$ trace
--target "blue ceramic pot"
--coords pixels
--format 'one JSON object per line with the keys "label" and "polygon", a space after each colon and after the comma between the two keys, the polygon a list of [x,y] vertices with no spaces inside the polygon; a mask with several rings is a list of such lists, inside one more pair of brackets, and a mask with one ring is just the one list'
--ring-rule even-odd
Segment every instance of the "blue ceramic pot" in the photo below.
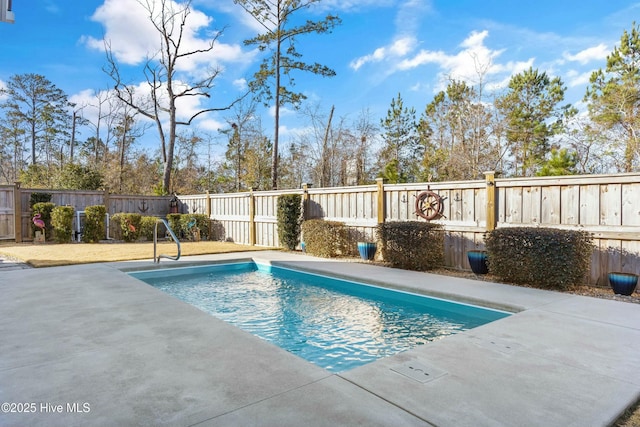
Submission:
{"label": "blue ceramic pot", "polygon": [[357,244],[358,250],[362,259],[367,260],[372,260],[374,259],[377,247],[376,243],[372,242],[358,242]]}
{"label": "blue ceramic pot", "polygon": [[468,251],[467,254],[469,263],[472,270],[474,274],[487,274],[488,272],[487,255],[486,251],[477,250],[473,251]]}
{"label": "blue ceramic pot", "polygon": [[628,273],[613,272],[608,274],[609,283],[615,294],[626,295],[631,295],[635,291],[637,284],[638,278],[638,274]]}

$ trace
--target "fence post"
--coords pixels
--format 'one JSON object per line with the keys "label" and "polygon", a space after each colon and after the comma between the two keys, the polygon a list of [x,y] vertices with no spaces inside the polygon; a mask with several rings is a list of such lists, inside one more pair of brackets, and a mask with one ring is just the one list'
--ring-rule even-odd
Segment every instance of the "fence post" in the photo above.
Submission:
{"label": "fence post", "polygon": [[249,244],[254,247],[256,243],[256,236],[255,213],[255,197],[252,188],[249,194]]}
{"label": "fence post", "polygon": [[486,197],[486,231],[491,231],[495,229],[497,224],[496,217],[496,196],[495,175],[495,171],[485,171]]}
{"label": "fence post", "polygon": [[386,218],[386,200],[384,192],[384,178],[376,178],[377,190],[377,220],[378,224],[384,223]]}
{"label": "fence post", "polygon": [[309,188],[310,184],[306,183],[302,183],[303,197],[303,201],[302,199],[303,207],[303,221],[309,219],[308,210],[309,212],[310,206],[310,199]]}
{"label": "fence post", "polygon": [[14,184],[14,235],[16,243],[22,243],[22,200],[20,188],[21,188],[21,181],[15,181]]}
{"label": "fence post", "polygon": [[212,233],[211,212],[211,198],[209,190],[207,190],[206,193],[206,206],[205,211],[207,216],[208,232],[209,240],[212,240]]}

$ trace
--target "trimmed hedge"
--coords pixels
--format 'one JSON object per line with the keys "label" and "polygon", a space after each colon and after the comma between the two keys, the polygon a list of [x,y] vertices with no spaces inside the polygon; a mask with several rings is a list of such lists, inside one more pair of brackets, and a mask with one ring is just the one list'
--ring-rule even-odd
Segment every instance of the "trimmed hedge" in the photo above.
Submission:
{"label": "trimmed hedge", "polygon": [[34,236],[36,231],[40,231],[40,228],[35,226],[33,222],[33,218],[36,214],[40,214],[40,218],[45,224],[45,238],[53,238],[53,226],[51,220],[51,215],[54,208],[56,204],[49,202],[36,202],[32,207],[31,222],[31,226]]}
{"label": "trimmed hedge", "polygon": [[132,242],[137,241],[140,236],[142,215],[138,213],[116,213],[111,218],[116,226],[116,236],[127,242]]}
{"label": "trimmed hedge", "polygon": [[301,225],[302,205],[302,198],[300,194],[289,194],[277,196],[277,226],[279,239],[281,245],[290,250],[295,250],[300,240]]}
{"label": "trimmed hedge", "polygon": [[[197,227],[200,231],[200,236],[201,240],[207,240],[209,236],[209,220],[207,214],[181,214],[179,221],[179,227],[180,235],[188,240],[193,240],[193,227]],[[189,225],[193,224],[192,220],[195,220],[195,225]]]}
{"label": "trimmed hedge", "polygon": [[350,241],[348,228],[343,222],[327,221],[319,219],[310,220],[304,221],[301,226],[304,237],[306,252],[311,255],[329,258],[341,256],[351,256],[355,255],[354,246]]}
{"label": "trimmed hedge", "polygon": [[[193,240],[192,228],[197,226],[200,231],[200,236],[201,240],[209,240],[209,217],[205,214],[167,214],[167,220],[169,225],[173,231],[180,240],[184,239]],[[195,220],[195,225],[188,226]]]}
{"label": "trimmed hedge", "polygon": [[70,206],[55,206],[51,213],[51,223],[53,227],[55,240],[59,243],[67,243],[71,241],[73,233],[73,219],[75,211],[74,207]]}
{"label": "trimmed hedge", "polygon": [[105,219],[106,213],[106,207],[103,205],[85,206],[85,216],[84,229],[82,237],[83,242],[96,243],[103,239],[105,239],[106,235]]}
{"label": "trimmed hedge", "polygon": [[490,272],[506,281],[518,284],[534,286],[539,288],[564,290],[575,285],[582,285],[589,271],[591,254],[593,250],[591,234],[581,230],[567,230],[539,227],[510,227],[497,229],[488,233],[485,239]]}
{"label": "trimmed hedge", "polygon": [[381,252],[384,261],[390,263],[393,267],[411,270],[423,271],[439,267],[444,263],[444,236],[442,228],[439,224],[424,222],[411,221],[407,222],[390,222],[379,224],[377,229]]}
{"label": "trimmed hedge", "polygon": [[[156,223],[158,218],[154,216],[142,216],[140,222],[139,233],[139,237],[144,238],[149,241],[153,241],[153,235]],[[164,235],[164,231],[165,229],[164,224],[158,224],[158,229],[159,237]]]}
{"label": "trimmed hedge", "polygon": [[166,218],[172,231],[174,232],[179,239],[182,237],[180,221],[182,214],[176,213],[172,213],[174,214],[168,214]]}

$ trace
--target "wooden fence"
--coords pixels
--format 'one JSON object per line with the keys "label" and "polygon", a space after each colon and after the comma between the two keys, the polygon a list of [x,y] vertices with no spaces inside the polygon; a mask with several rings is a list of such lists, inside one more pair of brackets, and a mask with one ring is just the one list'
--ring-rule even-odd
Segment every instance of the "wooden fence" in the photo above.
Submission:
{"label": "wooden fence", "polygon": [[364,238],[373,238],[376,224],[387,221],[420,220],[415,213],[416,195],[429,188],[444,199],[443,217],[433,222],[442,224],[445,230],[445,264],[450,268],[470,269],[466,254],[467,250],[484,248],[484,233],[499,227],[524,226],[580,229],[593,233],[595,249],[592,258],[589,284],[606,285],[606,272],[614,271],[640,272],[640,173],[629,174],[500,179],[488,171],[485,180],[410,184],[384,184],[379,180],[377,185],[313,189],[306,186],[298,190],[179,196],[184,212],[192,212],[187,207],[195,207],[198,213],[206,213],[215,223],[218,238],[243,244],[275,247],[279,246],[276,219],[277,197],[282,194],[298,193],[303,196],[305,203],[305,219],[322,218],[346,223]]}
{"label": "wooden fence", "polygon": [[[30,241],[34,238],[31,226],[32,214],[30,210],[30,198],[32,193],[47,193],[52,195],[51,202],[58,206],[72,206],[76,212],[83,212],[87,206],[102,205],[106,207],[109,217],[116,213],[122,212],[165,217],[169,211],[170,207],[169,203],[170,197],[164,196],[117,195],[104,191],[77,191],[63,190],[31,189],[21,188],[18,182],[14,186],[0,186],[0,239],[9,239],[17,242]],[[75,215],[73,227],[76,231],[81,228],[77,221],[81,216]]]}
{"label": "wooden fence", "polygon": [[[466,253],[469,249],[483,249],[485,233],[498,227],[523,226],[540,226],[567,229],[580,229],[593,233],[595,248],[588,283],[604,285],[608,271],[622,271],[640,273],[640,173],[532,178],[497,178],[493,172],[487,172],[485,180],[410,184],[384,184],[381,179],[374,185],[314,189],[307,186],[297,190],[252,192],[225,194],[179,195],[179,212],[206,214],[212,220],[213,234],[216,238],[242,244],[279,247],[276,216],[277,198],[283,194],[301,194],[304,200],[306,219],[317,218],[345,222],[361,239],[373,239],[377,224],[387,221],[423,220],[416,217],[415,204],[417,195],[428,188],[444,199],[442,217],[434,221],[441,224],[445,231],[445,264],[452,268],[469,269]],[[137,212],[146,215],[165,216],[169,211],[170,197],[116,195],[105,192],[33,190],[14,186],[0,186],[0,238],[22,241],[31,239],[29,200],[31,192],[49,192],[55,205],[71,205],[79,212],[89,205],[105,204],[110,215],[120,212]],[[13,234],[12,223],[20,232]]]}

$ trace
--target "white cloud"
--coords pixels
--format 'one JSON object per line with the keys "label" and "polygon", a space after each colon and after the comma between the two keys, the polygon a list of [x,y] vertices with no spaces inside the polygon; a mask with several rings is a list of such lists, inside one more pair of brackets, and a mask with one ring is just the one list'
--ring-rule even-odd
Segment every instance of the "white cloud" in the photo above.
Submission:
{"label": "white cloud", "polygon": [[593,71],[580,72],[575,70],[570,70],[564,74],[567,76],[567,82],[568,87],[585,86],[589,84],[591,75]]}
{"label": "white cloud", "polygon": [[228,123],[212,118],[207,118],[198,122],[198,128],[208,131],[216,132],[222,129],[225,129],[229,127]]}
{"label": "white cloud", "polygon": [[[137,1],[125,0],[106,0],[93,14],[92,19],[102,24],[105,29],[104,40],[89,36],[85,36],[80,40],[92,49],[104,50],[105,39],[109,45],[116,60],[124,64],[136,65],[141,63],[151,56],[158,54],[161,42],[159,33],[154,27],[150,19],[148,10]],[[192,71],[204,66],[218,68],[220,62],[241,61],[247,60],[239,45],[230,45],[217,42],[215,46],[210,52],[184,57],[178,63],[181,71]],[[207,49],[210,42],[215,36],[208,28],[213,20],[203,13],[192,8],[187,18],[181,42],[181,53],[198,50]],[[149,0],[156,18],[161,8],[159,0]],[[178,11],[184,6],[171,0],[166,2],[168,8]]]}
{"label": "white cloud", "polygon": [[356,71],[364,65],[368,63],[385,61],[389,59],[397,59],[407,55],[409,53],[415,49],[416,43],[416,38],[408,36],[396,40],[389,45],[378,48],[372,53],[361,57],[350,62],[350,67]]}
{"label": "white cloud", "polygon": [[237,88],[238,90],[243,91],[247,89],[248,88],[248,84],[246,79],[244,78],[240,78],[233,81],[233,86]]}
{"label": "white cloud", "polygon": [[396,66],[398,70],[405,71],[429,64],[435,64],[440,68],[439,77],[439,84],[435,90],[439,90],[446,86],[448,79],[454,79],[472,82],[476,81],[480,74],[486,73],[486,76],[506,74],[509,76],[528,68],[533,62],[533,58],[526,61],[508,62],[501,64],[496,61],[505,50],[492,50],[485,46],[484,42],[489,34],[486,30],[481,32],[473,31],[459,46],[463,49],[451,55],[443,51],[436,51],[422,50],[412,57],[399,62]]}
{"label": "white cloud", "polygon": [[610,52],[610,50],[605,43],[601,43],[596,46],[591,47],[583,50],[575,54],[564,53],[562,57],[568,61],[577,62],[583,65],[593,61],[601,61],[605,59]]}

